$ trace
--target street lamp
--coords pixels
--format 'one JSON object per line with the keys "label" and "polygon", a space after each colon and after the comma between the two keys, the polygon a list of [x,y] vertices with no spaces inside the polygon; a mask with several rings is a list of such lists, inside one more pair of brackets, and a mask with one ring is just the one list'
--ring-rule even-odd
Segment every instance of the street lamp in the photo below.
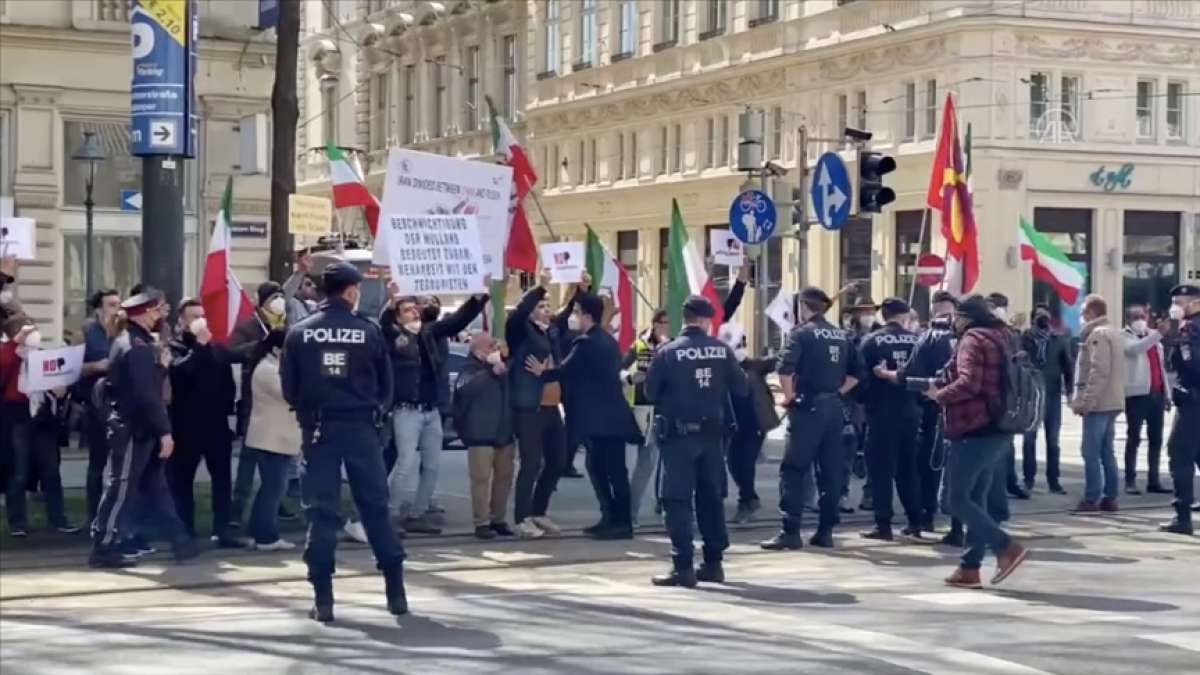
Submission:
{"label": "street lamp", "polygon": [[72,156],[72,160],[87,161],[89,170],[85,186],[85,219],[86,223],[85,246],[85,302],[91,297],[93,289],[92,283],[93,257],[93,192],[96,161],[107,160],[105,152],[97,140],[95,132],[84,130],[82,143]]}

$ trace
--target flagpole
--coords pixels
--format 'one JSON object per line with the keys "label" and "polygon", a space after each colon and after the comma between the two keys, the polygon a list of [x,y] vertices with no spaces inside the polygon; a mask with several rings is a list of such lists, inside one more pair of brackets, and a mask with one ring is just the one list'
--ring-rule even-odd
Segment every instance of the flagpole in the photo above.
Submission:
{"label": "flagpole", "polygon": [[[637,284],[633,283],[632,278],[629,283],[638,296],[652,312],[657,311],[656,306],[648,300],[647,296],[643,293]],[[599,237],[591,227],[589,223],[585,222],[584,224],[587,231],[590,232],[599,239]],[[614,258],[618,264],[622,264],[619,259]],[[608,253],[611,257],[611,252]]]}
{"label": "flagpole", "polygon": [[[918,246],[914,262],[913,275],[908,302],[910,307],[913,305],[915,298],[919,265],[920,258],[923,254],[923,250],[926,239],[927,228],[929,227],[929,219],[931,210],[927,206],[923,210],[923,214],[922,223],[919,235]],[[943,281],[945,275],[943,270]]]}
{"label": "flagpole", "polygon": [[532,197],[542,219],[544,225],[552,237],[556,239],[558,238],[552,227],[536,192],[531,189],[528,194],[528,196]]}

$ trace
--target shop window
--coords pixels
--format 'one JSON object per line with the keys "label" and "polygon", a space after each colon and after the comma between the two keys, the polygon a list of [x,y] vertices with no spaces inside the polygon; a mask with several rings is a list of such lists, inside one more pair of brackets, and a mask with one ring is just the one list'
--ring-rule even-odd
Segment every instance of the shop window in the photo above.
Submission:
{"label": "shop window", "polygon": [[1136,304],[1149,306],[1156,315],[1165,316],[1170,303],[1169,290],[1179,282],[1179,267],[1181,214],[1177,212],[1124,211],[1124,257],[1122,263],[1123,292],[1125,307]]}
{"label": "shop window", "polygon": [[[63,202],[65,206],[83,207],[89,170],[88,163],[71,158],[82,141],[84,131],[94,133],[108,159],[96,162],[93,186],[93,200],[97,209],[120,209],[122,204],[122,192],[142,192],[142,160],[129,154],[129,128],[127,122],[91,120],[66,120],[63,124]],[[183,185],[185,211],[194,212],[194,190],[191,185],[192,168],[190,162],[186,160],[180,163],[183,168]],[[7,144],[0,152],[8,152]],[[0,164],[7,158],[2,157]]]}
{"label": "shop window", "polygon": [[[130,288],[140,281],[141,271],[141,235],[93,235],[93,289],[115,288],[124,296]],[[89,315],[85,305],[85,270],[86,238],[83,233],[64,234],[63,281],[63,330],[77,330]]]}
{"label": "shop window", "polygon": [[913,290],[917,269],[917,261],[920,255],[931,252],[929,228],[933,227],[929,221],[923,222],[925,212],[918,210],[896,212],[895,286],[898,297],[906,299],[913,298],[913,308],[917,310],[923,320],[929,320],[930,291],[928,287],[917,285],[914,295]]}
{"label": "shop window", "polygon": [[[1034,227],[1065,253],[1072,262],[1082,264],[1086,271],[1084,293],[1089,292],[1091,285],[1092,255],[1091,245],[1092,237],[1092,210],[1084,209],[1034,208]],[[1050,307],[1052,316],[1058,321],[1063,318],[1063,304],[1049,284],[1035,279],[1033,290],[1033,304],[1044,303]]]}

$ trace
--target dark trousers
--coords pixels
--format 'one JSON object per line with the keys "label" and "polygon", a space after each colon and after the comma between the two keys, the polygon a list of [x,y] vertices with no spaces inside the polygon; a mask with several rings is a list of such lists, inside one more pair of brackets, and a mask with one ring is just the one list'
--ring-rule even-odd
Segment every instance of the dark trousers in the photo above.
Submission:
{"label": "dark trousers", "polygon": [[279,540],[278,521],[278,509],[288,485],[287,474],[293,456],[253,448],[245,447],[242,454],[252,454],[256,456],[255,464],[258,468],[261,476],[261,482],[254,499],[247,527],[247,534],[253,538],[256,544],[268,544]]}
{"label": "dark trousers", "polygon": [[597,495],[602,513],[607,516],[609,526],[618,527],[631,527],[631,488],[626,465],[626,443],[624,439],[614,438],[593,438],[588,441],[586,465],[590,480]]}
{"label": "dark trousers", "polygon": [[64,500],[59,465],[57,427],[39,426],[30,419],[28,402],[16,404],[5,404],[0,411],[0,431],[9,450],[10,463],[7,484],[5,488],[7,513],[10,529],[28,529],[27,500],[27,491],[31,474],[35,474],[45,499],[48,524],[52,527],[65,525]]}
{"label": "dark trousers", "polygon": [[755,481],[757,461],[766,436],[756,428],[748,429],[739,428],[731,439],[728,456],[728,467],[729,473],[738,489],[738,504],[749,505],[759,501],[755,486]]}
{"label": "dark trousers", "polygon": [[990,548],[996,555],[1008,546],[1009,538],[992,515],[987,503],[994,484],[999,484],[1003,490],[1006,454],[1012,446],[1008,436],[983,436],[951,441],[947,458],[947,504],[951,513],[965,523],[967,547],[962,557],[961,566],[967,569],[979,569],[986,550]]}
{"label": "dark trousers", "polygon": [[164,462],[158,461],[159,443],[157,438],[131,438],[124,424],[116,420],[110,421],[109,446],[111,453],[111,478],[101,499],[92,528],[93,541],[97,547],[103,548],[113,546],[136,533],[142,524],[142,518],[160,534],[176,545],[187,538],[187,534],[175,511],[175,506],[164,475]]}
{"label": "dark trousers", "polygon": [[243,447],[243,451],[239,454],[235,481],[232,493],[231,521],[240,522],[246,512],[246,508],[253,494],[254,478],[257,467],[258,454],[254,453],[247,453]]}
{"label": "dark trousers", "polygon": [[1162,394],[1150,394],[1143,396],[1139,396],[1126,398],[1125,412],[1127,424],[1127,437],[1125,447],[1125,480],[1128,485],[1136,482],[1138,448],[1140,444],[1142,429],[1145,425],[1147,439],[1148,487],[1158,486],[1160,482],[1160,459],[1163,436],[1165,409],[1165,401]]}
{"label": "dark trousers", "polygon": [[564,422],[565,426],[565,451],[564,470],[567,468],[573,468],[578,452],[584,443],[583,439],[579,438],[578,434],[571,423]]}
{"label": "dark trousers", "polygon": [[916,479],[916,437],[919,420],[903,412],[896,414],[887,410],[874,410],[870,412],[871,420],[865,451],[876,525],[883,529],[890,529],[893,516],[893,484],[900,497],[910,527],[920,527],[922,513]]}
{"label": "dark trousers", "polygon": [[514,511],[514,521],[518,523],[530,516],[545,516],[549,502],[560,478],[566,457],[565,446],[565,430],[559,410],[556,406],[546,406],[532,411],[515,411],[515,427],[519,451],[519,468],[515,484]]}
{"label": "dark trousers", "polygon": [[942,479],[942,468],[945,462],[944,442],[940,430],[940,408],[935,405],[922,404],[921,409],[921,418],[916,443],[915,473],[918,489],[918,500],[923,522],[927,524],[934,522],[939,510],[939,495]]}
{"label": "dark trousers", "polygon": [[1181,522],[1191,522],[1191,506],[1195,501],[1194,477],[1196,469],[1200,464],[1200,402],[1178,406],[1168,442],[1169,465],[1175,493],[1174,507]]}
{"label": "dark trousers", "polygon": [[808,502],[814,485],[813,472],[816,466],[820,530],[829,531],[839,522],[838,505],[844,481],[841,431],[842,427],[841,401],[835,396],[829,396],[796,406],[789,411],[786,450],[780,469],[780,509],[783,515],[783,531],[789,533],[799,533],[802,523],[803,509]]}
{"label": "dark trousers", "polygon": [[351,492],[379,570],[387,571],[397,569],[405,558],[405,552],[389,523],[387,474],[384,469],[380,431],[373,423],[323,422],[316,434],[312,428],[303,429],[303,461],[301,472],[302,501],[307,519],[307,538],[304,555],[310,581],[325,581],[335,572],[335,551],[343,521],[340,515],[342,472],[344,466]]}
{"label": "dark trousers", "polygon": [[194,510],[194,480],[199,465],[202,459],[211,478],[212,521],[212,535],[226,535],[232,520],[232,441],[231,434],[226,425],[209,433],[184,432],[177,436],[175,451],[167,461],[168,482],[175,500],[177,514],[190,534],[195,535]]}
{"label": "dark trousers", "polygon": [[672,544],[672,559],[676,570],[690,570],[693,565],[693,518],[703,539],[704,562],[719,562],[730,543],[724,519],[723,499],[726,491],[725,472],[722,447],[722,438],[718,435],[693,435],[668,440],[661,443],[662,497],[665,524]]}
{"label": "dark trousers", "polygon": [[85,430],[88,446],[88,462],[86,472],[86,493],[88,522],[93,521],[104,489],[104,473],[109,455],[105,414],[88,402],[85,406]]}
{"label": "dark trousers", "polygon": [[[1061,448],[1059,443],[1062,417],[1062,391],[1057,389],[1047,389],[1043,414],[1043,425],[1046,449],[1046,463],[1045,470],[1047,483],[1052,486],[1058,484],[1060,479],[1060,462]],[[1038,468],[1036,449],[1037,433],[1036,428],[1033,432],[1024,435],[1022,450],[1022,471],[1024,482],[1027,486],[1033,486],[1036,480]],[[1010,473],[1015,475],[1015,455]]]}

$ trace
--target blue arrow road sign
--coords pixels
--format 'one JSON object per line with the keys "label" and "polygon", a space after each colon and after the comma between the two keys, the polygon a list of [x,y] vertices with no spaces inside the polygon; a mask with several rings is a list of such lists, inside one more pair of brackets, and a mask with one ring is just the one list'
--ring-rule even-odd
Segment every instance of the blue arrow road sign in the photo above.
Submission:
{"label": "blue arrow road sign", "polygon": [[821,156],[816,166],[812,181],[811,192],[814,209],[818,221],[826,230],[839,230],[848,219],[851,207],[850,198],[851,191],[848,173],[844,163],[837,153],[827,152]]}
{"label": "blue arrow road sign", "polygon": [[122,189],[120,192],[120,210],[130,212],[140,211],[142,206],[142,195],[138,190],[130,189]]}
{"label": "blue arrow road sign", "polygon": [[739,194],[733,201],[730,208],[730,228],[735,237],[745,244],[757,244],[768,240],[773,234],[776,224],[776,211],[774,203],[766,194],[757,190],[748,190]]}

